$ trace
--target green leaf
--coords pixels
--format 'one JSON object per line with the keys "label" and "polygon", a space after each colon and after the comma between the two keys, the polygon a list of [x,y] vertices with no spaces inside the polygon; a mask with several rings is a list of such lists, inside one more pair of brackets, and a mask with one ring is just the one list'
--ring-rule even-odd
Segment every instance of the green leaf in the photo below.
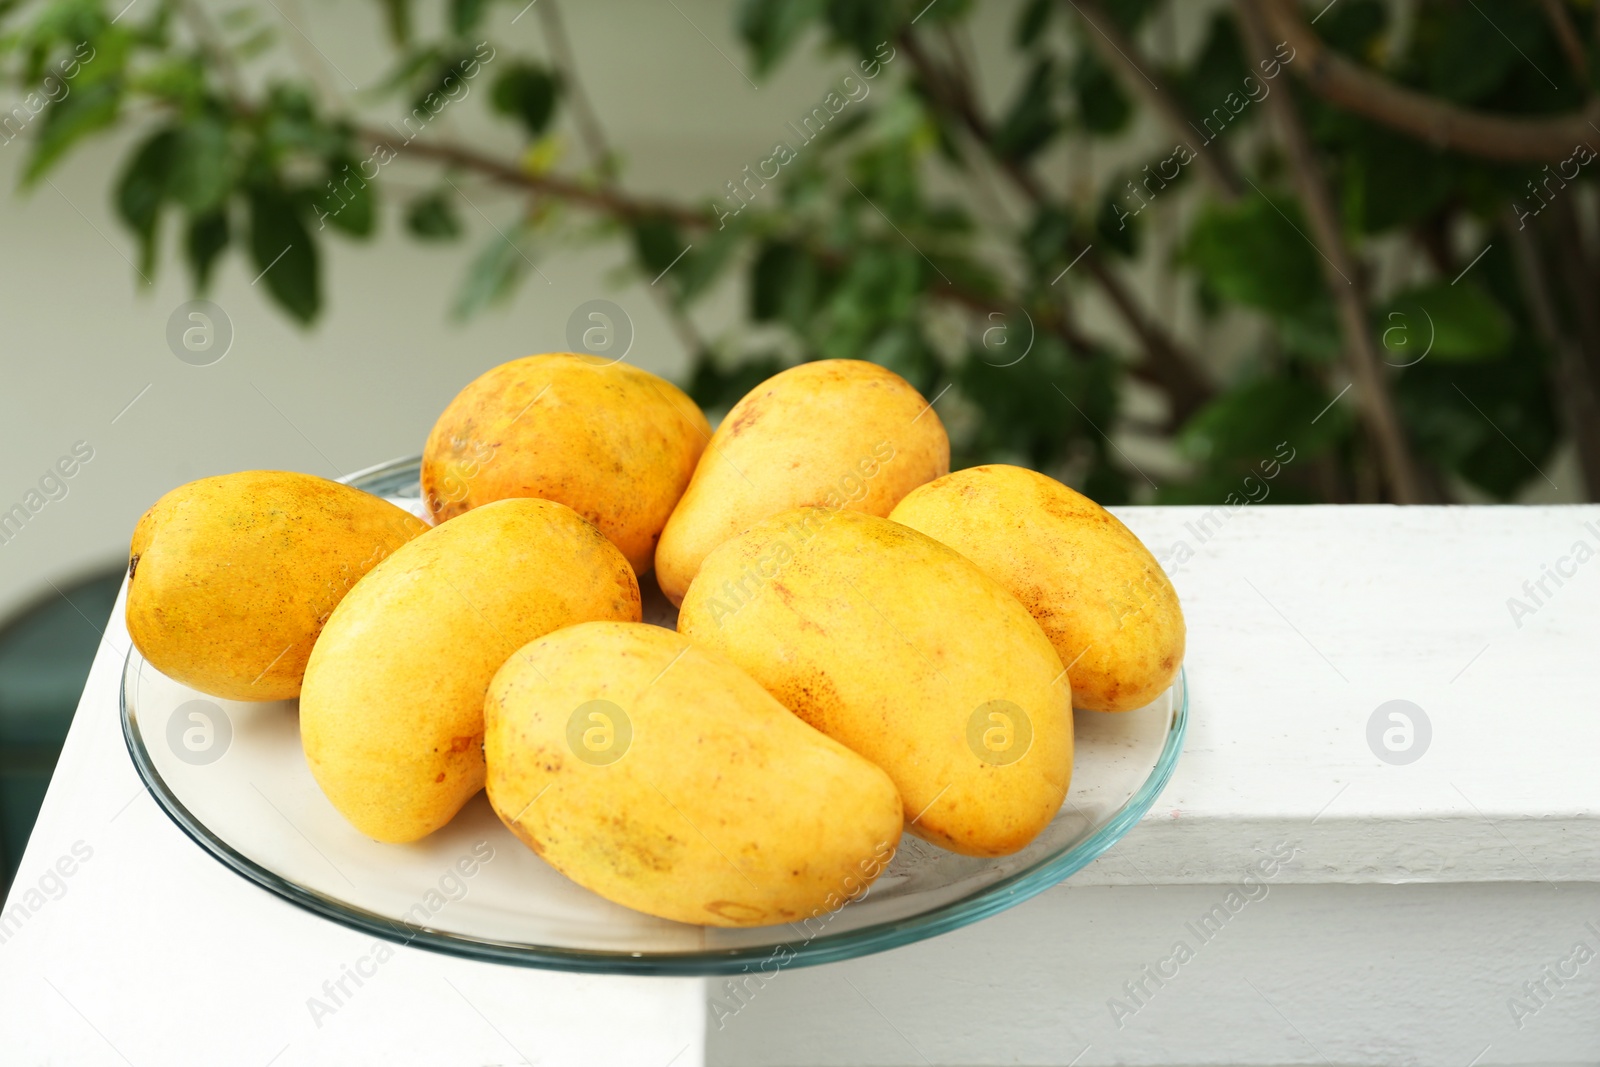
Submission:
{"label": "green leaf", "polygon": [[1369,50],[1388,25],[1390,8],[1380,0],[1345,0],[1318,20],[1318,33],[1328,45],[1361,61],[1369,60]]}
{"label": "green leaf", "polygon": [[226,210],[218,210],[190,220],[184,242],[185,255],[189,265],[195,291],[202,294],[208,290],[215,265],[230,240],[230,225]]}
{"label": "green leaf", "polygon": [[1339,160],[1343,192],[1343,214],[1348,223],[1366,233],[1378,233],[1400,226],[1414,225],[1431,217],[1449,200],[1455,188],[1461,160],[1376,125],[1347,116],[1348,131],[1337,137],[1336,155]]}
{"label": "green leaf", "polygon": [[1309,362],[1324,365],[1332,364],[1342,353],[1344,344],[1337,318],[1337,313],[1331,297],[1324,293],[1293,310],[1276,316],[1278,337],[1286,353],[1300,357]]}
{"label": "green leaf", "polygon": [[531,138],[540,136],[547,127],[554,112],[558,91],[558,82],[553,74],[539,66],[519,61],[501,72],[493,85],[491,99],[494,110],[503,115],[517,119]]}
{"label": "green leaf", "polygon": [[34,120],[42,123],[31,155],[22,175],[22,185],[30,185],[44,175],[78,141],[90,134],[112,126],[118,118],[122,92],[119,82],[105,82],[76,89],[44,109],[44,118]]}
{"label": "green leaf", "polygon": [[1188,420],[1178,436],[1179,447],[1186,455],[1214,467],[1249,465],[1277,456],[1281,443],[1293,450],[1298,458],[1317,454],[1347,432],[1349,424],[1345,409],[1328,406],[1333,399],[1319,385],[1303,380],[1283,378],[1258,378],[1246,382],[1217,397]]}
{"label": "green leaf", "polygon": [[361,175],[358,162],[337,158],[330,163],[328,181],[317,198],[316,212],[320,225],[330,225],[354,237],[363,238],[371,236],[376,228],[376,200],[372,184]]}
{"label": "green leaf", "polygon": [[[825,0],[825,20],[837,39],[854,47],[862,57],[872,57],[884,62],[893,54],[892,45],[909,17],[908,5],[880,0]],[[961,6],[958,0],[940,0],[929,14],[930,19],[936,19],[940,4],[955,13]],[[804,0],[789,0],[796,3]]]}
{"label": "green leaf", "polygon": [[202,105],[205,94],[206,68],[200,60],[192,55],[162,59],[137,72],[126,84],[131,92],[159,97],[189,111]]}
{"label": "green leaf", "polygon": [[181,204],[193,215],[205,214],[213,209],[225,199],[231,190],[233,182],[228,129],[220,120],[207,117],[193,121],[181,129],[175,147],[168,192],[172,199]]}
{"label": "green leaf", "polygon": [[490,0],[450,0],[450,25],[456,35],[462,36],[472,32],[479,26],[490,4]]}
{"label": "green leaf", "polygon": [[425,124],[451,104],[466,99],[472,90],[468,83],[480,73],[484,62],[479,53],[484,46],[480,45],[478,49],[449,51],[437,46],[421,49],[390,76],[389,80],[406,86],[412,93],[412,113],[405,121],[410,133],[412,119]]}
{"label": "green leaf", "polygon": [[1263,79],[1245,61],[1238,31],[1231,16],[1225,11],[1218,11],[1211,18],[1205,39],[1192,65],[1173,80],[1174,87],[1201,128],[1197,132],[1202,140],[1213,139],[1235,121],[1249,119],[1253,109],[1247,109],[1237,116],[1227,108],[1226,101],[1230,94],[1248,93],[1247,77],[1254,76],[1258,82]]}
{"label": "green leaf", "polygon": [[521,244],[527,232],[522,227],[513,227],[507,236],[494,235],[473,260],[457,298],[453,314],[460,319],[470,318],[494,304],[505,303],[515,291],[523,276],[531,267],[531,259]]}
{"label": "green leaf", "polygon": [[994,133],[995,150],[1003,158],[1014,161],[1024,161],[1045,147],[1060,129],[1061,123],[1053,102],[1054,70],[1050,58],[1041,58],[1035,62],[1030,72]]}
{"label": "green leaf", "polygon": [[[425,95],[428,90],[437,86],[442,80],[441,70],[448,67],[447,53],[437,44],[427,44],[407,51],[399,56],[393,68],[376,83],[372,89],[373,95],[383,95],[404,90],[414,95]],[[424,86],[424,75],[428,79]]]}
{"label": "green leaf", "polygon": [[1195,267],[1213,290],[1226,299],[1270,312],[1288,315],[1323,295],[1322,280],[1317,254],[1304,235],[1305,223],[1299,219],[1298,206],[1284,196],[1269,202],[1264,195],[1248,195],[1234,205],[1206,204],[1192,228],[1182,258]]}
{"label": "green leaf", "polygon": [[1508,350],[1514,333],[1511,317],[1492,296],[1468,280],[1453,285],[1439,282],[1405,291],[1393,297],[1378,315],[1377,329],[1381,331],[1381,344],[1388,362],[1403,366],[1429,358],[1459,361],[1482,360],[1500,356]]}
{"label": "green leaf", "polygon": [[1532,5],[1525,6],[1520,17],[1492,19],[1470,7],[1452,6],[1434,11],[1432,19],[1423,19],[1417,31],[1433,46],[1427,50],[1426,82],[1433,91],[1453,102],[1465,104],[1483,100],[1495,91],[1529,50],[1535,50],[1544,23]]}
{"label": "green leaf", "polygon": [[674,223],[664,218],[653,217],[639,220],[632,227],[633,240],[635,251],[646,274],[653,279],[669,268],[684,252],[688,244]]}
{"label": "green leaf", "polygon": [[406,224],[409,231],[419,239],[437,241],[449,240],[459,237],[462,232],[462,227],[450,200],[443,193],[433,193],[420,198],[413,202],[407,211]]}
{"label": "green leaf", "polygon": [[728,264],[734,253],[744,240],[743,227],[736,223],[719,230],[714,230],[697,238],[691,250],[686,253],[668,277],[678,276],[678,300],[683,306],[688,304],[708,291]]}
{"label": "green leaf", "polygon": [[281,306],[303,324],[309,324],[319,313],[321,302],[318,255],[313,239],[302,218],[300,208],[292,197],[277,188],[259,187],[250,191],[250,250],[259,278]]}
{"label": "green leaf", "polygon": [[405,47],[410,44],[412,33],[412,9],[410,0],[381,0],[385,18],[385,23],[391,43],[398,47]]}
{"label": "green leaf", "polygon": [[1013,462],[1043,470],[1055,467],[1071,454],[1104,446],[1087,419],[1101,426],[1113,425],[1118,403],[1117,384],[1124,376],[1115,359],[1103,351],[1080,352],[1071,350],[1053,333],[1041,332],[1024,358],[1012,364],[1010,356],[996,361],[995,352],[976,347],[952,371],[957,396],[948,397],[937,405],[942,417],[965,406],[982,413],[964,441],[953,432],[953,465],[964,466],[976,462]]}
{"label": "green leaf", "polygon": [[1067,254],[1068,242],[1074,230],[1074,218],[1065,206],[1051,202],[1041,206],[1022,237],[1021,246],[1036,273],[1043,275],[1046,281],[1054,280],[1060,270],[1071,260]]}
{"label": "green leaf", "polygon": [[1560,427],[1547,380],[1548,356],[1530,339],[1518,336],[1511,354],[1503,358],[1466,364],[1427,360],[1400,373],[1396,386],[1396,400],[1404,425],[1423,453],[1473,485],[1504,501],[1528,483],[1544,483],[1538,468],[1548,469],[1549,457],[1561,438]]}
{"label": "green leaf", "polygon": [[1013,34],[1013,42],[1018,49],[1026,49],[1035,43],[1047,27],[1057,4],[1057,0],[1029,0],[1018,17]]}
{"label": "green leaf", "polygon": [[162,204],[165,198],[180,137],[178,131],[168,128],[159,131],[146,140],[131,156],[116,187],[115,202],[119,216],[139,239],[141,247],[140,272],[147,277],[152,273],[155,259],[155,237]]}
{"label": "green leaf", "polygon": [[1105,6],[1112,19],[1120,25],[1126,33],[1134,33],[1159,4],[1161,0],[1107,0]]}
{"label": "green leaf", "polygon": [[1095,215],[1094,222],[1097,243],[1102,243],[1108,249],[1126,257],[1137,255],[1144,224],[1140,219],[1141,209],[1136,198],[1132,203],[1114,187],[1107,190]]}
{"label": "green leaf", "polygon": [[725,411],[746,394],[771,377],[785,369],[790,363],[775,355],[765,354],[724,369],[716,360],[708,358],[698,362],[685,389],[700,407],[708,412]]}
{"label": "green leaf", "polygon": [[736,30],[754,55],[756,73],[763,74],[771,70],[796,43],[804,31],[821,14],[822,4],[816,0],[742,0],[736,12]]}
{"label": "green leaf", "polygon": [[[1130,123],[1133,112],[1133,104],[1112,71],[1101,61],[1097,52],[1091,48],[1085,48],[1079,55],[1071,71],[1070,84],[1077,100],[1077,114],[1086,129],[1095,134],[1110,135],[1123,131]],[[1042,85],[1038,91],[1045,92]]]}
{"label": "green leaf", "polygon": [[892,325],[872,341],[860,357],[894,371],[926,395],[931,395],[933,385],[940,371],[940,365],[937,357],[917,326],[911,322],[899,322]]}
{"label": "green leaf", "polygon": [[821,295],[822,283],[821,272],[815,260],[796,244],[785,242],[774,242],[760,247],[751,273],[750,292],[750,312],[752,319],[758,322],[783,321],[798,329],[806,322]]}

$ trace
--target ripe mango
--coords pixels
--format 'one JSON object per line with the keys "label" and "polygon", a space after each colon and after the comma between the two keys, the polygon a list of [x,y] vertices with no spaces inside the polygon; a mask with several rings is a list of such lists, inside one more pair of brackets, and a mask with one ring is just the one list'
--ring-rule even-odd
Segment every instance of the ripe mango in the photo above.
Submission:
{"label": "ripe mango", "polygon": [[345,485],[301,473],[249,471],[200,479],[168,492],[140,518],[131,541],[125,615],[130,636],[146,660],[167,676],[211,696],[239,701],[273,701],[297,697],[314,641],[348,590],[377,563],[428,528],[425,523],[385,500]]}
{"label": "ripe mango", "polygon": [[887,771],[903,798],[907,830],[955,852],[995,857],[1020,850],[1049,823],[1063,803],[1070,781],[1073,753],[1070,685],[1044,633],[1013,595],[955,551],[899,523],[853,512],[810,507],[766,519],[711,551],[684,599],[677,628],[694,643],[727,656],[799,717]]}
{"label": "ripe mango", "polygon": [[443,826],[484,785],[483,706],[489,682],[510,655],[528,641],[573,623],[599,619],[638,621],[641,601],[634,573],[619,550],[593,525],[564,505],[546,500],[514,499],[488,504],[432,529],[391,556],[358,583],[329,619],[309,661],[300,703],[300,733],[311,772],[333,805],[361,832],[382,842],[412,842]]}
{"label": "ripe mango", "polygon": [[902,829],[902,804],[891,780],[881,769],[800,721],[734,664],[667,629],[643,624],[595,622],[570,627],[538,639],[510,658],[494,678],[484,706],[488,798],[503,821],[526,844],[565,875],[610,900],[665,919],[719,926],[746,926],[793,922],[827,913],[860,896],[891,859]]}
{"label": "ripe mango", "polygon": [[891,513],[891,519],[920,531],[962,553],[1012,592],[1036,618],[1068,670],[1076,707],[1109,713],[1136,709],[1149,704],[1173,683],[1184,656],[1186,629],[1176,592],[1160,565],[1136,535],[1097,503],[1043,474],[1011,465],[986,465],[956,472],[912,491]]}
{"label": "ripe mango", "polygon": [[662,533],[655,557],[658,583],[669,600],[678,605],[710,550],[762,519],[795,508],[817,505],[884,517],[909,490],[949,471],[949,442],[944,427],[929,403],[903,378],[876,364],[854,360],[821,360],[792,367],[765,381],[735,404],[712,437],[688,487]]}
{"label": "ripe mango", "polygon": [[496,367],[469,384],[446,408],[427,439],[420,472],[423,496],[431,517],[439,523],[486,503],[505,498],[536,497],[564,503],[595,524],[623,552],[638,575],[651,568],[657,539],[690,479],[711,432],[704,414],[688,396],[669,382],[635,367],[580,354],[557,353],[525,357]]}

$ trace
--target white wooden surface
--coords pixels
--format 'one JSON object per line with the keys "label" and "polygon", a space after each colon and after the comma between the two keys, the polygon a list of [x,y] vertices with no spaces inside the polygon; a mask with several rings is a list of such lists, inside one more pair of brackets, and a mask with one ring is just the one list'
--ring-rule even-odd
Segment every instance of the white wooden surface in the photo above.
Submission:
{"label": "white wooden surface", "polygon": [[[1201,522],[1201,509],[1123,509],[1119,513],[1165,562],[1182,541],[1193,556],[1170,567],[1189,620],[1190,738],[1174,779],[1150,815],[1109,854],[1066,884],[979,926],[871,959],[782,975],[742,999],[715,983],[708,1046],[712,1065],[1288,1065],[1600,1064],[1600,587],[1600,508],[1250,508]],[[1381,703],[1411,700],[1431,719],[1432,743],[1409,765],[1386,764],[1369,748],[1366,723]],[[1517,623],[1507,605],[1582,540],[1595,553]],[[1285,846],[1295,858],[1255,885],[1241,882],[1252,863]],[[1191,928],[1220,904],[1227,913],[1219,933]],[[1158,987],[1146,966],[1177,974]],[[1193,958],[1168,963],[1183,940]],[[1580,942],[1595,958],[1574,958]]]}
{"label": "white wooden surface", "polygon": [[[1600,1063],[1600,725],[1600,557],[1561,565],[1572,573],[1534,604],[1525,589],[1582,541],[1600,553],[1600,508],[1250,508],[1205,516],[1203,509],[1124,509],[1124,519],[1170,564],[1187,612],[1193,725],[1177,775],[1154,811],[1112,852],[1068,883],[1004,915],[942,938],[861,961],[782,973],[737,995],[693,981],[600,979],[510,971],[403,949],[318,1029],[305,1002],[371,948],[368,939],[305,914],[236,879],[186,841],[140,790],[117,730],[113,682],[127,638],[112,625],[18,880],[26,888],[81,840],[93,853],[0,949],[0,1062],[21,1064],[356,1063],[475,1065],[526,1063],[780,1065],[1454,1065]],[[1428,749],[1406,766],[1380,761],[1367,742],[1367,722],[1380,703],[1412,700],[1433,725]],[[1271,877],[1242,881],[1249,867],[1274,850],[1293,855]],[[1190,928],[1220,906],[1227,917],[1203,940]],[[1506,602],[1513,596],[1536,609],[1517,624]],[[1143,968],[1172,975],[1156,986]]]}
{"label": "white wooden surface", "polygon": [[[482,964],[395,945],[386,957],[374,939],[311,915],[242,880],[200,850],[157,807],[137,778],[120,731],[116,692],[128,643],[118,600],[42,811],[3,914],[11,915],[33,887],[44,903],[15,926],[0,926],[0,1061],[5,1067],[75,1065],[130,1067],[282,1067],[373,1064],[436,1067],[515,1065],[698,1067],[703,1063],[703,984],[700,980],[583,976]],[[312,1008],[311,999],[336,1005],[332,1014]],[[323,989],[345,977],[345,995]],[[371,972],[357,987],[348,971]],[[70,876],[53,869],[66,856]]]}

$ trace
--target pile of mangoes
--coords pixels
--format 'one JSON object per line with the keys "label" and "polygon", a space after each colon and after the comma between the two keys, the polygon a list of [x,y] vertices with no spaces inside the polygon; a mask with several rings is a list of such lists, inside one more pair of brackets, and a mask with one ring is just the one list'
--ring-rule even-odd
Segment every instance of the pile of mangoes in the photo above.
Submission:
{"label": "pile of mangoes", "polygon": [[[513,833],[558,870],[604,897],[659,917],[728,927],[797,921],[857,898],[886,867],[904,830],[967,856],[1001,856],[1024,848],[1062,808],[1073,768],[1073,707],[1108,713],[1143,707],[1171,685],[1183,656],[1185,628],[1173,586],[1138,538],[1100,506],[1043,474],[999,464],[949,473],[949,440],[934,407],[900,376],[866,361],[801,363],[754,388],[714,430],[691,399],[667,381],[630,366],[564,353],[508,362],[475,380],[449,405],[427,440],[420,476],[429,523],[358,489],[302,474],[254,471],[203,479],[169,492],[140,520],[132,542],[126,617],[131,637],[152,666],[195,689],[231,700],[298,700],[304,755],[327,799],[362,833],[381,842],[413,842],[444,826],[480,789]],[[677,631],[641,622],[640,579],[652,571],[663,595],[679,608]]]}

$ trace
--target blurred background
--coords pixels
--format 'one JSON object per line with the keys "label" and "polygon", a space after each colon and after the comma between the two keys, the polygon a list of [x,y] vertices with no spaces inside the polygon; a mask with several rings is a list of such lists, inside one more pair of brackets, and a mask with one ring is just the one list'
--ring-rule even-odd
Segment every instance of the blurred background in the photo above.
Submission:
{"label": "blurred background", "polygon": [[179,483],[226,470],[282,467],[336,477],[418,450],[433,420],[458,389],[493,365],[530,352],[583,349],[621,357],[687,386],[714,419],[755,382],[795,360],[834,357],[875,359],[922,388],[950,429],[957,467],[992,460],[1039,467],[1107,504],[1560,502],[1595,499],[1600,487],[1600,221],[1596,200],[1600,7],[1592,1],[1172,0],[393,0],[0,0],[0,632],[0,859],[14,867],[118,584],[128,534],[145,507]]}

